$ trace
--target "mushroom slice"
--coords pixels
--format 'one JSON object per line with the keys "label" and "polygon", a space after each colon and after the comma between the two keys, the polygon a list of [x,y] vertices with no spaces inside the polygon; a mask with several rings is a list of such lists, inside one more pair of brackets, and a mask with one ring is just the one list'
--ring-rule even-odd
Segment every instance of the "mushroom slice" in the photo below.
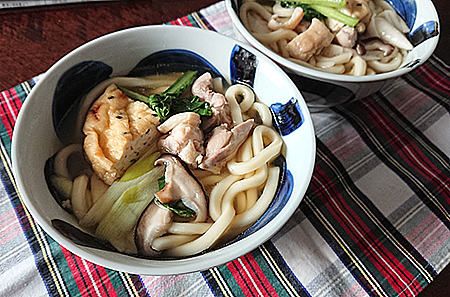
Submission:
{"label": "mushroom slice", "polygon": [[155,163],[155,165],[165,165],[165,187],[154,195],[161,203],[165,204],[175,202],[181,200],[183,204],[194,211],[196,215],[195,222],[204,222],[207,217],[207,206],[206,195],[202,186],[183,162],[176,156],[168,154],[163,154]]}
{"label": "mushroom slice", "polygon": [[173,212],[163,207],[159,207],[155,202],[151,202],[146,209],[142,214],[137,224],[135,234],[135,243],[139,254],[145,256],[158,256],[159,252],[152,248],[152,244],[155,239],[165,234],[169,229],[172,224],[173,218]]}

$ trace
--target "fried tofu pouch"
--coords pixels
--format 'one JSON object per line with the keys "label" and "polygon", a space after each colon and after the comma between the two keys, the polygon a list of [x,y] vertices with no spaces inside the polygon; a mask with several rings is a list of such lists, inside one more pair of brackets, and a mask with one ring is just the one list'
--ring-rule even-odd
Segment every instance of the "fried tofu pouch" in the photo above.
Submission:
{"label": "fried tofu pouch", "polygon": [[84,146],[85,154],[97,176],[102,179],[105,183],[110,185],[122,176],[128,167],[134,163],[138,158],[148,152],[149,149],[156,150],[158,146],[155,146],[161,134],[156,128],[160,122],[158,116],[150,109],[148,105],[142,102],[133,100],[129,98],[118,89],[116,85],[112,84],[106,88],[105,92],[96,100],[88,112],[83,129],[85,135]]}

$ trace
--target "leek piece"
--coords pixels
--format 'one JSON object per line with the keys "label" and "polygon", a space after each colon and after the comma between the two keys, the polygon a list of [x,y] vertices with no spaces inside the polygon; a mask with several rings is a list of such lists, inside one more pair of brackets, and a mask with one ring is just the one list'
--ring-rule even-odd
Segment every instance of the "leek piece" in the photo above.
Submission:
{"label": "leek piece", "polygon": [[[136,225],[142,213],[148,205],[154,198],[155,193],[159,191],[158,178],[164,174],[165,166],[157,166],[146,174],[145,175],[145,179],[138,184],[128,189],[117,199],[112,207],[105,217],[101,220],[96,229],[95,235],[102,239],[108,240],[113,243],[119,246],[127,246],[126,242],[122,244],[118,242],[121,238],[126,239],[128,233],[133,232]],[[123,251],[127,253],[132,251]]]}
{"label": "leek piece", "polygon": [[147,104],[149,103],[148,97],[144,95],[142,95],[138,93],[121,86],[117,86],[120,91],[128,97],[132,99],[137,100],[143,102]]}
{"label": "leek piece", "polygon": [[345,0],[290,0],[286,2],[295,2],[303,4],[314,5],[318,5],[326,7],[342,8],[346,6],[347,4]]}
{"label": "leek piece", "polygon": [[333,19],[351,27],[355,27],[356,25],[359,21],[359,19],[350,16],[345,14],[334,8],[317,5],[310,5],[313,9],[327,17]]}
{"label": "leek piece", "polygon": [[129,167],[120,180],[120,182],[124,182],[129,181],[138,177],[148,172],[152,169],[154,168],[154,163],[160,155],[160,154],[161,153],[158,152],[154,153],[148,157],[143,157],[141,158],[135,163]]}
{"label": "leek piece", "polygon": [[[89,210],[86,214],[80,221],[80,225],[88,229],[92,229],[96,227],[100,221],[104,218],[111,209],[116,201],[121,197],[124,192],[133,187],[147,181],[153,170],[152,170],[142,175],[129,181],[125,182],[114,182],[103,195],[99,199]],[[163,172],[165,169],[159,169]],[[160,167],[156,167],[155,169]]]}

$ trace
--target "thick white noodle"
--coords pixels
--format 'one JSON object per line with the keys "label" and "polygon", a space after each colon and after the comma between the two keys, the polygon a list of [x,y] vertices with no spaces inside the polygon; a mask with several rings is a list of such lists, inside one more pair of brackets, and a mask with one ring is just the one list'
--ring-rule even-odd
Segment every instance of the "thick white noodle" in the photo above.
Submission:
{"label": "thick white noodle", "polygon": [[227,90],[225,94],[226,98],[232,98],[237,101],[238,103],[240,98],[241,100],[239,106],[241,110],[242,114],[246,112],[251,108],[253,104],[255,99],[253,91],[248,87],[244,85],[239,84],[235,84],[237,85],[230,86]]}
{"label": "thick white noodle", "polygon": [[263,125],[268,127],[272,127],[272,113],[271,113],[269,108],[267,105],[257,102],[255,102],[250,110],[254,110],[258,112],[259,116],[261,119]]}
{"label": "thick white noodle", "polygon": [[221,209],[225,209],[228,204],[233,205],[233,200],[239,192],[246,191],[246,190],[257,187],[261,185],[266,181],[268,173],[267,165],[265,163],[257,169],[255,174],[247,178],[242,179],[232,184],[227,190],[224,194],[222,198]]}
{"label": "thick white noodle", "polygon": [[262,6],[259,4],[253,1],[245,1],[242,5],[240,9],[240,17],[243,24],[248,30],[249,28],[248,12],[253,11],[255,12],[259,15],[266,21],[268,22],[272,16],[272,14]]}
{"label": "thick white noodle", "polygon": [[210,196],[209,207],[209,213],[211,218],[216,222],[220,216],[222,212],[222,198],[224,194],[231,185],[242,178],[242,175],[230,175],[224,179],[215,186],[211,192]]}
{"label": "thick white noodle", "polygon": [[363,59],[358,55],[355,55],[346,65],[346,66],[349,70],[346,74],[357,76],[362,76],[366,74],[367,64],[365,60]]}
{"label": "thick white noodle", "polygon": [[153,240],[152,244],[152,248],[157,251],[162,251],[176,247],[185,244],[194,240],[200,236],[197,235],[164,235],[166,236],[159,237]]}
{"label": "thick white noodle", "polygon": [[403,57],[400,51],[391,61],[387,63],[383,63],[380,61],[371,61],[367,62],[369,66],[377,72],[379,73],[391,71],[397,69],[401,64],[403,60]]}
{"label": "thick white noodle", "polygon": [[350,52],[344,52],[341,54],[330,57],[323,56],[319,56],[321,55],[315,56],[316,61],[319,62],[324,62],[333,63],[332,67],[333,66],[337,64],[344,64],[349,62],[352,58],[352,53]]}
{"label": "thick white noodle", "polygon": [[212,223],[188,223],[174,222],[169,228],[168,233],[182,235],[193,235],[197,234],[197,235],[205,233],[212,225]]}
{"label": "thick white noodle", "polygon": [[233,220],[232,225],[229,227],[232,228],[240,229],[243,227],[247,227],[254,223],[261,215],[265,212],[272,201],[277,189],[280,169],[277,167],[271,167],[269,170],[267,182],[262,194],[253,206],[245,212],[240,214],[237,214]]}
{"label": "thick white noodle", "polygon": [[238,101],[237,94],[232,90],[236,89],[234,88],[230,90],[233,86],[232,86],[226,90],[225,96],[228,102],[229,107],[230,107],[232,119],[235,126],[243,122],[243,117],[241,109]]}
{"label": "thick white noodle", "polygon": [[[280,153],[281,149],[283,143],[280,135],[276,131],[271,128],[262,125],[255,127],[253,134],[253,148],[255,151],[255,156],[250,159],[251,160],[241,162],[231,161],[227,164],[228,169],[232,174],[241,175],[254,171],[263,165],[269,162]],[[264,139],[268,139],[271,143],[268,146],[264,147]]]}
{"label": "thick white noodle", "polygon": [[204,177],[198,179],[199,181],[204,187],[214,185],[223,180],[224,176],[223,174],[219,175],[211,174],[211,175]]}
{"label": "thick white noodle", "polygon": [[190,255],[195,254],[207,249],[213,245],[224,233],[228,228],[235,215],[235,209],[230,205],[228,205],[221,215],[206,233],[198,238],[190,242],[180,246],[165,251],[164,254],[168,256],[178,257]]}
{"label": "thick white noodle", "polygon": [[236,211],[236,214],[238,214],[242,213],[246,210],[247,206],[247,199],[246,194],[244,191],[242,192],[237,193],[235,200],[234,198],[235,204],[234,202],[234,207]]}
{"label": "thick white noodle", "polygon": [[273,42],[277,42],[280,40],[289,40],[289,41],[293,39],[298,35],[295,31],[283,28],[269,33],[252,33],[253,36],[259,41],[264,44],[268,44]]}
{"label": "thick white noodle", "polygon": [[[250,136],[241,146],[238,156],[240,156],[240,161],[245,161],[249,160],[253,157],[252,140],[252,136]],[[246,210],[250,209],[255,203],[258,198],[258,192],[256,188],[251,188],[245,191],[246,201]],[[248,173],[243,177],[245,178],[249,178],[255,173],[253,172],[249,173]],[[269,110],[270,124],[272,123],[271,116],[270,111]],[[262,105],[264,104],[256,103],[256,101],[254,104]],[[264,105],[264,106],[267,110],[268,112],[268,107]],[[264,121],[263,122],[265,125]],[[240,213],[239,211],[238,214]]]}

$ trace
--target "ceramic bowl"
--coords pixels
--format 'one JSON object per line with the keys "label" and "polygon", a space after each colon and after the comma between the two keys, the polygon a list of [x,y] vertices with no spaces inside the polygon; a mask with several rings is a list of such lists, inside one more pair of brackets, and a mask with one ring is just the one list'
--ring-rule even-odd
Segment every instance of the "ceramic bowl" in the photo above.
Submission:
{"label": "ceramic bowl", "polygon": [[[203,270],[225,263],[251,251],[266,241],[282,227],[297,208],[304,195],[313,172],[315,153],[315,137],[309,111],[301,94],[285,72],[264,55],[247,45],[214,32],[193,28],[173,26],[146,26],[119,31],[96,39],[76,49],[54,64],[30,93],[20,112],[14,132],[12,147],[12,159],[14,174],[21,197],[33,217],[44,230],[59,243],[72,252],[92,262],[112,269],[133,273],[149,275],[171,275]],[[50,193],[44,178],[44,166],[47,159],[60,149],[65,141],[64,132],[54,128],[67,111],[66,121],[78,107],[77,100],[83,97],[85,92],[99,82],[114,76],[137,76],[193,69],[207,70],[231,83],[242,82],[252,87],[259,98],[269,106],[277,117],[284,120],[276,124],[286,144],[286,165],[277,195],[266,213],[249,229],[227,244],[190,257],[172,260],[144,259],[87,246],[91,244],[78,240],[76,232],[79,228],[75,219],[60,207]],[[75,230],[68,229],[73,241],[62,234],[53,226],[56,219],[75,226]],[[214,43],[214,47],[206,46]]]}
{"label": "ceramic bowl", "polygon": [[285,70],[300,89],[311,111],[320,110],[324,108],[338,105],[349,101],[363,98],[376,92],[386,85],[391,83],[395,79],[411,71],[426,61],[434,51],[438,43],[439,29],[439,19],[435,8],[431,0],[410,0],[406,1],[394,0],[387,0],[404,20],[410,29],[410,40],[415,47],[407,56],[403,67],[391,72],[367,76],[352,76],[328,73],[300,65],[282,57],[266,47],[250,34],[239,19],[239,9],[242,4],[242,0],[226,0],[226,6],[238,39],[249,43],[280,65]]}

